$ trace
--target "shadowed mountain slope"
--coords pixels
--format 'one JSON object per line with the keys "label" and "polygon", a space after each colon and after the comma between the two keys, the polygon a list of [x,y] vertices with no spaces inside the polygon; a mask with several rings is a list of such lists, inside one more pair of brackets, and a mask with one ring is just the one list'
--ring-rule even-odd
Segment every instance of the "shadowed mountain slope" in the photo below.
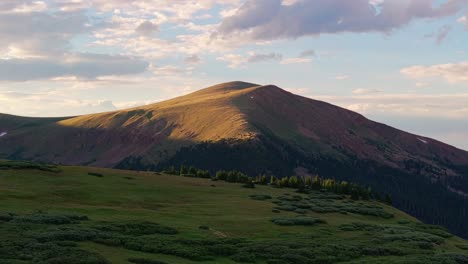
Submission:
{"label": "shadowed mountain slope", "polygon": [[407,133],[382,124],[371,121],[356,113],[327,103],[295,95],[272,85],[264,86],[241,82],[231,82],[210,87],[185,96],[154,104],[126,110],[67,118],[40,119],[0,115],[0,133],[8,133],[0,138],[0,157],[12,159],[26,159],[51,162],[144,170],[149,169],[160,169],[170,166],[191,165],[212,170],[223,169],[237,169],[253,175],[260,173],[265,173],[279,176],[295,174],[315,174],[360,182],[380,191],[392,194],[396,206],[430,223],[445,225],[458,234],[468,236],[468,227],[464,220],[467,215],[468,203],[468,152],[456,148],[432,139]]}

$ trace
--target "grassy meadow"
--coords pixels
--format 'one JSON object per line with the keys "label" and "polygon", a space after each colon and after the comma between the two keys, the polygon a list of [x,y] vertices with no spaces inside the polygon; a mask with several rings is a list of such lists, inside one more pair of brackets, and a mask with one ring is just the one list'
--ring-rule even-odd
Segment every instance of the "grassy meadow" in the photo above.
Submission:
{"label": "grassy meadow", "polygon": [[283,189],[257,185],[255,189],[244,188],[239,184],[155,173],[126,171],[85,167],[57,167],[25,163],[0,161],[0,263],[81,263],[86,264],[113,263],[119,264],[142,263],[321,263],[468,263],[468,242],[451,235],[445,229],[424,224],[394,208],[374,201],[355,201],[345,196],[324,192],[299,193],[292,189]]}

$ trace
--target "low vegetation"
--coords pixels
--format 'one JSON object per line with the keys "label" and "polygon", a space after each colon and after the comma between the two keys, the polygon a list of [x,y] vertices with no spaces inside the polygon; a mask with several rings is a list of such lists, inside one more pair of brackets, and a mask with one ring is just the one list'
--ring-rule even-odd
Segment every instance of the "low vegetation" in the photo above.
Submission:
{"label": "low vegetation", "polygon": [[104,177],[89,177],[88,168],[60,167],[61,172],[53,173],[37,169],[10,169],[0,171],[0,262],[8,264],[36,263],[41,264],[107,264],[222,263],[312,264],[343,263],[434,263],[460,264],[468,262],[468,243],[437,226],[425,225],[395,209],[374,200],[352,199],[351,195],[324,189],[273,188],[259,184],[253,189],[242,188],[240,184],[233,184],[217,178],[215,189],[212,180],[194,177],[176,177],[164,174],[107,170],[98,170]]}
{"label": "low vegetation", "polygon": [[196,168],[192,166],[188,168],[183,164],[178,171],[174,166],[172,166],[162,172],[172,175],[178,175],[187,177],[210,178],[213,180],[219,180],[234,183],[242,183],[242,186],[248,188],[255,188],[255,184],[264,185],[280,188],[292,188],[297,189],[301,192],[306,192],[312,190],[317,190],[336,193],[339,194],[349,195],[354,200],[367,200],[374,199],[388,204],[392,204],[391,198],[388,194],[382,195],[373,191],[368,187],[364,187],[354,183],[350,183],[346,181],[340,181],[333,179],[326,179],[319,176],[311,176],[301,177],[295,176],[278,178],[274,176],[259,175],[255,177],[253,177],[238,171],[229,171],[221,170],[216,172],[214,176],[211,175],[209,171]]}

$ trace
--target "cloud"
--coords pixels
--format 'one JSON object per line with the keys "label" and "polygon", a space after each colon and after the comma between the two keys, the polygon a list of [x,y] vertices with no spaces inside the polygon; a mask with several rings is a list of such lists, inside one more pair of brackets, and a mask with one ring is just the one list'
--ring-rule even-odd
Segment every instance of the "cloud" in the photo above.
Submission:
{"label": "cloud", "polygon": [[392,94],[380,92],[374,93],[356,93],[351,96],[314,96],[314,99],[323,100],[366,115],[379,116],[386,116],[425,117],[451,119],[461,119],[468,120],[468,108],[466,102],[468,102],[468,94],[464,93],[454,94],[430,94],[410,93]]}
{"label": "cloud", "polygon": [[300,53],[299,57],[301,58],[314,57],[316,56],[316,52],[314,50],[310,49],[309,50],[305,50]]}
{"label": "cloud", "polygon": [[271,60],[280,60],[282,57],[282,55],[277,53],[270,53],[266,54],[258,53],[251,53],[247,59],[247,62],[250,63],[256,63]]}
{"label": "cloud", "polygon": [[468,30],[468,15],[466,15],[461,17],[456,21],[458,22],[464,25],[465,25],[465,29]]}
{"label": "cloud", "polygon": [[338,75],[340,76],[336,76],[335,79],[338,80],[346,80],[351,78],[351,76],[347,75]]}
{"label": "cloud", "polygon": [[356,89],[352,91],[353,94],[358,95],[373,94],[377,93],[381,93],[382,91],[383,90],[375,89],[369,89],[359,88],[361,89]]}
{"label": "cloud", "polygon": [[165,65],[167,66],[156,67],[152,66],[151,69],[151,70],[155,75],[160,76],[168,76],[175,75],[188,74],[192,74],[192,72],[193,68],[189,67],[188,68],[184,68],[172,65]]}
{"label": "cloud", "polygon": [[150,21],[145,21],[141,23],[135,30],[138,34],[146,36],[149,36],[159,31],[159,26],[155,24]]}
{"label": "cloud", "polygon": [[282,54],[271,52],[273,53],[262,53],[250,52],[245,56],[244,56],[236,54],[228,54],[218,57],[217,60],[221,61],[225,61],[229,63],[229,67],[232,68],[239,68],[243,67],[247,64],[252,63],[256,63],[275,60],[281,60],[283,56],[282,55]]}
{"label": "cloud", "polygon": [[426,38],[434,38],[436,42],[437,45],[440,45],[446,38],[451,31],[452,29],[452,27],[448,25],[446,25],[442,27],[436,32],[434,32],[430,34],[425,35]]}
{"label": "cloud", "polygon": [[463,62],[455,63],[441,64],[429,66],[424,66],[420,65],[404,68],[400,71],[402,74],[414,79],[421,80],[432,78],[441,78],[450,83],[463,83],[468,82],[468,60]]}
{"label": "cloud", "polygon": [[253,39],[269,40],[285,38],[296,38],[309,35],[331,34],[347,32],[390,32],[406,25],[413,20],[444,17],[454,15],[465,7],[467,3],[465,0],[450,0],[438,6],[433,6],[433,0],[384,1],[375,1],[371,3],[367,0],[344,1],[340,0],[295,1],[285,6],[281,0],[248,0],[234,15],[224,18],[218,29],[220,34],[227,35],[237,32],[245,32]]}
{"label": "cloud", "polygon": [[87,53],[85,54],[75,54],[54,58],[11,59],[4,59],[0,60],[0,81],[23,81],[47,79],[61,77],[74,76],[78,78],[89,79],[94,79],[99,76],[116,75],[124,75],[141,73],[147,70],[148,63],[137,58],[124,56],[96,54]]}
{"label": "cloud", "polygon": [[27,57],[43,57],[51,55],[61,54],[69,49],[71,39],[78,35],[83,34],[91,30],[88,18],[83,12],[68,13],[28,12],[22,12],[0,13],[0,38],[2,42],[0,49],[0,54],[4,57],[18,58]]}
{"label": "cloud", "polygon": [[57,116],[58,114],[64,116],[71,116],[81,114],[111,111],[118,109],[111,100],[86,100],[72,99],[67,97],[59,96],[53,93],[48,92],[30,93],[20,93],[8,91],[4,92],[0,92],[0,112],[4,113],[13,111],[17,114],[32,116]]}
{"label": "cloud", "polygon": [[195,55],[190,55],[188,56],[184,59],[185,63],[190,64],[197,64],[201,62],[201,58],[197,55],[193,54]]}
{"label": "cloud", "polygon": [[41,1],[32,1],[34,2],[27,3],[23,3],[18,6],[17,6],[12,10],[10,11],[14,12],[21,13],[26,13],[39,12],[43,11],[47,9],[47,5],[45,2]]}
{"label": "cloud", "polygon": [[312,59],[304,57],[299,57],[297,58],[288,58],[284,59],[279,63],[286,65],[291,64],[295,64],[308,63],[312,61]]}

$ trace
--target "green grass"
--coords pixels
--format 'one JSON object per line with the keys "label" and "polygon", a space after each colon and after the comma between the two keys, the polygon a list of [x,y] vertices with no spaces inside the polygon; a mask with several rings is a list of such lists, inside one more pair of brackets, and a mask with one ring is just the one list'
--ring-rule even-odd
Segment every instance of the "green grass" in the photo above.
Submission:
{"label": "green grass", "polygon": [[372,201],[353,201],[346,197],[328,193],[314,192],[299,194],[290,189],[279,189],[266,186],[258,186],[254,189],[242,188],[241,185],[205,179],[84,167],[60,167],[6,162],[2,160],[0,177],[0,263],[118,263],[291,263],[468,263],[468,245],[466,241],[451,235],[441,228],[422,224],[413,218],[389,206]]}

